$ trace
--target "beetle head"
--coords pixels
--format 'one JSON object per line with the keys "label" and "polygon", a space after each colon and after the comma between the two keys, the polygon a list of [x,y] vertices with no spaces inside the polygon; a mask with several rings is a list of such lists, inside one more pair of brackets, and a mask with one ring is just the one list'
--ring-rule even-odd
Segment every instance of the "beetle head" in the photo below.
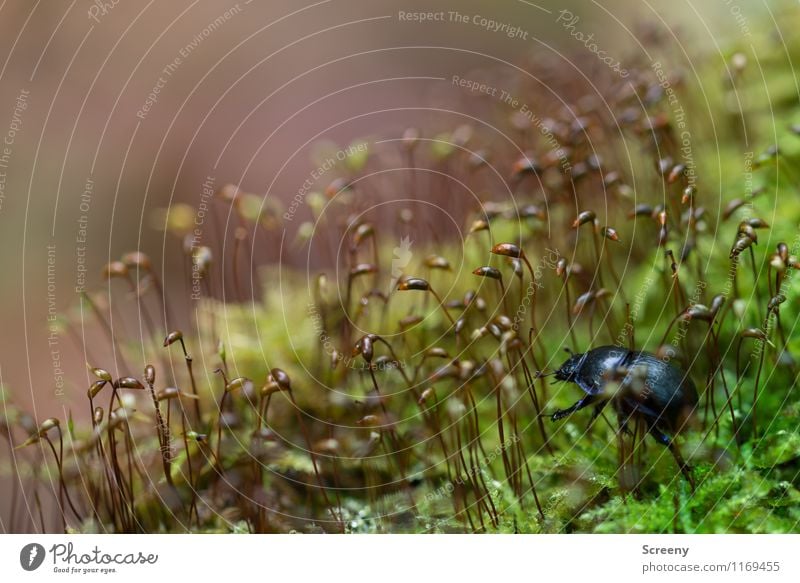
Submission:
{"label": "beetle head", "polygon": [[570,352],[570,356],[555,373],[554,375],[558,380],[570,382],[574,382],[576,376],[584,360],[585,354],[575,354]]}

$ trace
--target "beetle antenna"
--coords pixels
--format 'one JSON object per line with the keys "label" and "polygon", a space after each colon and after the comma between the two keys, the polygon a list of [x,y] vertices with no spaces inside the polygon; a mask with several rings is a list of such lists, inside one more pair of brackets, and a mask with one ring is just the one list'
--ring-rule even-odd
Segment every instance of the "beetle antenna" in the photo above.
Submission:
{"label": "beetle antenna", "polygon": [[575,355],[574,351],[570,348],[569,347],[565,347],[562,349],[570,355],[570,356],[574,356]]}

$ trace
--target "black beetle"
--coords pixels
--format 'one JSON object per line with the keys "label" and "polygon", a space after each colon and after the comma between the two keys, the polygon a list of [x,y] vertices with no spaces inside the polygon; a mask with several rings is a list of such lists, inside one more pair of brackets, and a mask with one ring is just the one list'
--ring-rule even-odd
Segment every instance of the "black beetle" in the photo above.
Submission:
{"label": "black beetle", "polygon": [[[590,405],[594,405],[593,420],[599,415],[607,403],[611,401],[617,414],[621,430],[628,431],[627,422],[631,419],[643,419],[649,433],[660,443],[669,448],[682,472],[693,488],[694,484],[689,470],[672,438],[686,426],[698,403],[697,391],[688,374],[651,353],[631,350],[615,346],[602,346],[581,354],[572,354],[554,374],[556,379],[577,384],[587,395],[570,407],[553,413],[552,420],[556,421]],[[614,395],[606,394],[607,381],[616,381],[619,388]]]}

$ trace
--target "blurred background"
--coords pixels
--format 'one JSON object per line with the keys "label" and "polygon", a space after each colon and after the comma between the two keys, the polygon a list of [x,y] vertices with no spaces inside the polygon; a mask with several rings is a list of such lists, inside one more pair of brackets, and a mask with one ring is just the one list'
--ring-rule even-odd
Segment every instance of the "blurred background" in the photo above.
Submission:
{"label": "blurred background", "polygon": [[[368,136],[399,138],[407,127],[452,128],[466,114],[485,110],[477,104],[489,97],[452,84],[453,76],[494,82],[540,60],[567,68],[567,55],[581,54],[577,62],[589,77],[599,64],[573,32],[591,33],[607,54],[623,56],[640,45],[643,34],[674,35],[676,56],[687,62],[704,54],[715,55],[722,40],[748,45],[749,27],[770,18],[765,2],[611,1],[457,1],[330,0],[302,2],[283,0],[173,0],[169,2],[114,0],[54,2],[7,0],[0,7],[0,154],[0,323],[0,382],[38,418],[60,415],[85,391],[84,353],[75,338],[66,335],[54,320],[75,307],[78,287],[92,289],[105,285],[100,273],[105,263],[137,248],[151,256],[167,288],[178,284],[172,274],[182,270],[180,246],[164,230],[161,209],[183,203],[198,208],[205,188],[231,184],[287,207],[315,167],[319,141],[343,146]],[[278,260],[280,236],[255,248],[260,261]],[[301,204],[295,220],[285,223],[285,237],[291,241],[299,224],[311,215]],[[400,13],[433,13],[443,11],[445,20],[407,22]],[[512,35],[488,29],[488,20],[521,28]],[[581,19],[572,30],[557,20],[564,10]],[[280,257],[287,264],[306,265],[305,251]],[[453,10],[468,16],[468,24],[451,20]],[[471,21],[475,15],[487,18],[486,27]]]}

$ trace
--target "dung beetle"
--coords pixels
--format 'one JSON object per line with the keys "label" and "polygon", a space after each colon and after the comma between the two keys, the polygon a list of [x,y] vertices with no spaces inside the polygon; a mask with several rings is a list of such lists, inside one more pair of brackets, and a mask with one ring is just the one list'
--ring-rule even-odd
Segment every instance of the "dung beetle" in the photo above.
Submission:
{"label": "dung beetle", "polygon": [[[627,422],[632,419],[643,419],[649,433],[661,444],[668,447],[680,469],[693,488],[694,483],[689,470],[672,438],[686,426],[698,403],[697,390],[687,373],[651,353],[631,350],[616,346],[602,346],[581,354],[573,354],[553,373],[556,379],[576,384],[587,394],[571,407],[554,412],[551,417],[554,422],[590,405],[594,405],[593,420],[600,414],[607,403],[611,402],[617,414],[621,430],[628,431]],[[614,394],[607,394],[606,384],[613,380],[618,388]]]}

